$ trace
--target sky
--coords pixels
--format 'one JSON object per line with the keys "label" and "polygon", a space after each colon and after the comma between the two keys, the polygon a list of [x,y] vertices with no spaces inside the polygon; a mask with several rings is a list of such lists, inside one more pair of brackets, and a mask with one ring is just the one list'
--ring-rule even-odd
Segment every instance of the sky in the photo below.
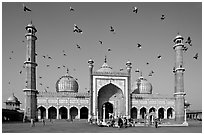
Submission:
{"label": "sky", "polygon": [[[143,75],[153,86],[153,94],[158,93],[162,95],[168,95],[173,98],[174,86],[174,75],[172,71],[175,64],[175,52],[173,49],[173,39],[179,34],[184,37],[184,43],[190,35],[192,42],[192,46],[185,44],[189,49],[184,54],[184,67],[186,71],[184,73],[184,90],[186,94],[185,98],[191,105],[190,109],[195,110],[202,110],[202,2],[196,2],[192,3],[188,2],[128,2],[61,2],[25,2],[24,4],[33,11],[25,13],[21,2],[3,2],[2,5],[2,107],[6,107],[4,102],[13,94],[21,101],[21,108],[24,108],[24,100],[25,94],[22,92],[25,87],[25,71],[23,67],[26,56],[26,49],[25,28],[31,21],[31,19],[37,30],[36,52],[37,56],[36,61],[38,65],[36,69],[37,75],[37,90],[41,92],[45,91],[45,87],[49,92],[56,92],[55,86],[58,79],[62,76],[66,74],[66,69],[69,68],[69,74],[78,80],[79,88],[79,92],[87,92],[89,88],[89,80],[88,59],[94,59],[94,71],[98,70],[104,62],[105,54],[107,57],[107,64],[112,67],[114,71],[119,71],[122,67],[125,73],[125,65],[128,60],[132,62],[131,80],[133,84],[140,75],[134,71],[138,68],[141,70]],[[72,32],[75,23],[84,32],[81,34]],[[155,72],[152,77],[147,76],[152,69]],[[138,13],[132,13],[135,5],[138,9]],[[199,56],[197,60],[192,58],[197,52]],[[113,26],[115,33],[110,32],[110,26]],[[52,57],[52,60],[43,57],[43,55]],[[72,12],[68,11],[70,6],[75,10]],[[166,15],[164,20],[160,19],[162,14]],[[137,43],[141,44],[143,48],[137,48]],[[163,57],[160,59],[156,59],[159,54]],[[76,44],[80,45],[81,49],[76,48]],[[104,44],[98,43],[100,39]],[[107,51],[109,47],[113,51]],[[149,65],[145,64],[149,61]],[[64,51],[67,56],[64,56]],[[48,63],[51,66],[47,67]]]}

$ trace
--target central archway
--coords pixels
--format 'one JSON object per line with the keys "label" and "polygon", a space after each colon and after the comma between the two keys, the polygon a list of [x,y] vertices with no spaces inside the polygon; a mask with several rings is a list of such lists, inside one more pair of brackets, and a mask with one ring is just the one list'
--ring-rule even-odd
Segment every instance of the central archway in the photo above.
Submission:
{"label": "central archway", "polygon": [[[125,101],[122,90],[115,85],[111,83],[109,83],[101,88],[98,93],[98,118],[101,119],[103,118],[103,105],[108,106],[105,108],[109,109],[110,112],[108,113],[113,113],[114,116],[117,117],[115,116],[125,115]],[[109,118],[108,114],[104,115],[107,116],[104,118]]]}

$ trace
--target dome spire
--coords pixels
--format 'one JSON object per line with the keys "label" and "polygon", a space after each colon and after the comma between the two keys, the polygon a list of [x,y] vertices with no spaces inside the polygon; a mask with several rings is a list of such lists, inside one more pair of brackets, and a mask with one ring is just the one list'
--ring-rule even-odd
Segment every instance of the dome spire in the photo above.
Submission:
{"label": "dome spire", "polygon": [[107,63],[107,56],[105,55],[104,63]]}
{"label": "dome spire", "polygon": [[67,67],[66,74],[68,77],[69,75],[69,69]]}

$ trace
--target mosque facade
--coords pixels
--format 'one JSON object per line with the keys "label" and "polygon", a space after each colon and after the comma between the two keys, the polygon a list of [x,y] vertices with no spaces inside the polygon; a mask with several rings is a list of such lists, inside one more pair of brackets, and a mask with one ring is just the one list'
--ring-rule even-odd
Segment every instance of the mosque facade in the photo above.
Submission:
{"label": "mosque facade", "polygon": [[106,119],[110,117],[124,116],[128,118],[139,119],[144,119],[147,114],[149,117],[154,116],[160,119],[174,119],[179,123],[184,123],[184,100],[185,92],[184,94],[183,74],[185,70],[183,67],[183,38],[179,34],[174,40],[174,44],[173,48],[176,54],[175,67],[173,72],[175,75],[175,90],[171,97],[158,94],[153,94],[153,87],[149,81],[141,76],[135,81],[131,79],[131,72],[132,64],[129,60],[126,64],[126,71],[115,72],[107,63],[106,57],[101,69],[95,70],[94,67],[94,61],[90,59],[87,66],[87,70],[89,73],[89,92],[83,93],[78,92],[79,86],[78,82],[71,76],[70,76],[68,72],[56,81],[56,92],[38,92],[36,88],[36,70],[37,64],[35,60],[35,42],[38,38],[34,35],[37,31],[34,25],[31,23],[26,26],[27,51],[26,56],[26,61],[24,62],[26,69],[26,86],[24,90],[25,96],[25,119],[87,119],[92,118],[93,120]]}

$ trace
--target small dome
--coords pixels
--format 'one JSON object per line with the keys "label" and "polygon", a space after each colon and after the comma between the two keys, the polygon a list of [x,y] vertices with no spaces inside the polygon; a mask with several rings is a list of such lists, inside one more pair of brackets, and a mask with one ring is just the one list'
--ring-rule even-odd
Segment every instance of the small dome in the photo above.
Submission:
{"label": "small dome", "polygon": [[78,84],[76,80],[71,76],[67,75],[63,76],[59,79],[58,80],[56,83],[56,91],[59,92],[78,92]]}
{"label": "small dome", "polygon": [[131,93],[138,94],[152,94],[152,87],[151,83],[150,83],[145,79],[142,77],[140,77],[140,78],[136,80],[136,81],[133,85],[133,92]]}
{"label": "small dome", "polygon": [[32,23],[32,22],[26,26],[26,30],[29,28],[31,28],[35,30],[36,33],[37,31],[37,29],[35,27]]}
{"label": "small dome", "polygon": [[173,41],[175,42],[177,39],[183,39],[181,40],[185,39],[180,35],[178,34],[174,39]]}
{"label": "small dome", "polygon": [[7,99],[7,103],[8,102],[18,103],[19,102],[17,97],[14,96],[14,92],[11,97],[10,95],[10,97]]}

